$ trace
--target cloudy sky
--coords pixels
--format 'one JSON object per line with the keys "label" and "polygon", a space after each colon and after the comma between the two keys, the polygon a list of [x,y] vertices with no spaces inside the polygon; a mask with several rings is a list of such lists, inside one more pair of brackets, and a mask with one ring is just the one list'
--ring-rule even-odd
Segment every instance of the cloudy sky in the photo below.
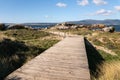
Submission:
{"label": "cloudy sky", "polygon": [[0,22],[12,22],[16,23],[33,22],[59,22],[70,21],[74,21],[86,19],[94,19],[98,20],[109,19],[120,19],[120,0],[0,0]]}

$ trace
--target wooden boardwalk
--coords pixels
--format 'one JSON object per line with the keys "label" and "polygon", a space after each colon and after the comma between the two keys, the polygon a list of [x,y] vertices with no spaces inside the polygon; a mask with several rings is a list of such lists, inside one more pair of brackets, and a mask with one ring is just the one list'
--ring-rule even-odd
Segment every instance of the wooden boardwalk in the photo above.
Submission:
{"label": "wooden boardwalk", "polygon": [[8,76],[7,76],[5,80],[90,80],[90,75],[88,67],[88,63],[86,53],[84,41],[84,38],[80,36],[75,36],[73,37],[68,37],[64,39],[58,43],[41,54],[27,63],[17,70],[12,73]]}

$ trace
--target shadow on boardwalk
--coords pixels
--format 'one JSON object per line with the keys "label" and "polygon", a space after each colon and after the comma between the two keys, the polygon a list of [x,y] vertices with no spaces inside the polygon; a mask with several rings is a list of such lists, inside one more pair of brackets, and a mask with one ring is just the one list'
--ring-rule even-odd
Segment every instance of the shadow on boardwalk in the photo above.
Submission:
{"label": "shadow on boardwalk", "polygon": [[91,76],[92,74],[91,79],[94,77],[97,78],[100,74],[101,73],[100,68],[99,66],[103,64],[104,60],[100,54],[92,45],[86,38],[85,40],[85,44],[87,53],[88,61],[90,72]]}

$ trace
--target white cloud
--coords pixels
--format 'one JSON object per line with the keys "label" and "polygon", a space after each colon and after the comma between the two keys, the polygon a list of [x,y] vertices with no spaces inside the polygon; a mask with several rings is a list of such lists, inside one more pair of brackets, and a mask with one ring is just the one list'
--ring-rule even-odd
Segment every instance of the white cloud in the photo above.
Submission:
{"label": "white cloud", "polygon": [[77,0],[77,4],[81,6],[84,6],[89,4],[89,1],[87,0]]}
{"label": "white cloud", "polygon": [[115,9],[119,11],[120,11],[120,6],[114,6]]}
{"label": "white cloud", "polygon": [[66,7],[67,5],[67,4],[60,2],[56,4],[56,6],[61,7]]}
{"label": "white cloud", "polygon": [[103,0],[93,0],[93,3],[97,5],[103,5],[107,4],[107,2]]}
{"label": "white cloud", "polygon": [[49,16],[47,15],[45,15],[45,18],[49,18]]}
{"label": "white cloud", "polygon": [[109,10],[101,9],[97,11],[96,10],[95,15],[102,15],[107,16],[113,13],[111,12],[113,11]]}

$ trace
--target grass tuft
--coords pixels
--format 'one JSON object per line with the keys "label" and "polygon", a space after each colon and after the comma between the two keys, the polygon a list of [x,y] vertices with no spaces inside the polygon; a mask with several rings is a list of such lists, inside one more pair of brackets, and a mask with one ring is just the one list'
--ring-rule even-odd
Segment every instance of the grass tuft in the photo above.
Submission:
{"label": "grass tuft", "polygon": [[[35,57],[47,49],[52,46],[60,40],[58,40],[55,38],[53,37],[56,36],[49,33],[43,31],[33,30],[29,30],[23,29],[19,30],[15,29],[17,30],[7,30],[3,32],[0,32],[3,36],[1,36],[0,41],[0,80],[2,80],[9,74],[13,71],[20,67],[29,60]],[[48,37],[50,38],[45,38]]]}

